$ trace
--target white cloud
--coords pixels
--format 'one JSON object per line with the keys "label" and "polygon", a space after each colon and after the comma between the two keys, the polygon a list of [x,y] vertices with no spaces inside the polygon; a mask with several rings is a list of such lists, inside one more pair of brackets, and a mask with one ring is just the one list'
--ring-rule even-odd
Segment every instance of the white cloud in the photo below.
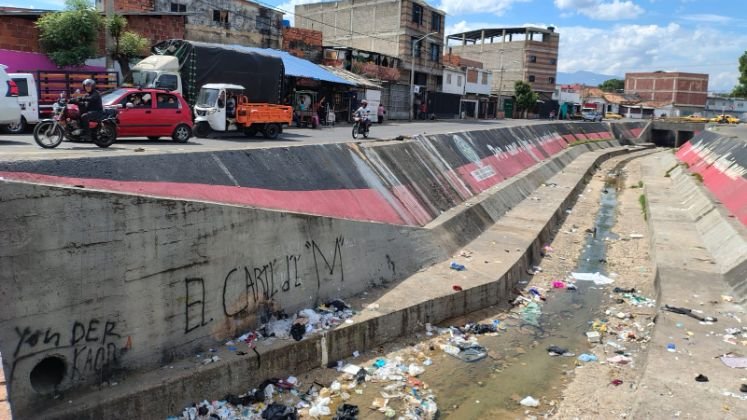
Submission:
{"label": "white cloud", "polygon": [[[705,73],[710,74],[709,90],[727,91],[737,83],[738,69],[738,58],[744,51],[744,45],[747,45],[747,35],[728,33],[712,28],[696,28],[681,26],[675,23],[664,25],[617,25],[607,28],[569,27],[561,27],[556,30],[560,33],[559,71],[568,72],[583,70],[607,74],[616,74],[623,75],[627,72],[660,70]],[[694,48],[694,46],[707,46],[707,48]]]}
{"label": "white cloud", "polygon": [[554,4],[558,9],[566,11],[574,11],[595,20],[619,20],[636,18],[644,13],[644,9],[631,0],[614,0],[610,1],[598,0],[554,0]]}
{"label": "white cloud", "polygon": [[489,13],[498,16],[502,16],[515,3],[530,1],[531,0],[441,0],[437,7],[451,15],[458,15],[470,13]]}
{"label": "white cloud", "polygon": [[683,15],[681,18],[684,20],[697,22],[702,23],[709,23],[724,24],[729,23],[735,19],[732,17],[714,14],[692,14],[688,15]]}

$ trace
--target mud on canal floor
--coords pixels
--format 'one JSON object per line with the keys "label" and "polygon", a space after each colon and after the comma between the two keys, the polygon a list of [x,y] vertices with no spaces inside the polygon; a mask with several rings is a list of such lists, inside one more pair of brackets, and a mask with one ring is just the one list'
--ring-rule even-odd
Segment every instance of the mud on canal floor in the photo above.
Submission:
{"label": "mud on canal floor", "polygon": [[[288,406],[298,406],[300,418],[332,418],[342,405],[357,406],[359,419],[399,418],[488,419],[542,416],[593,418],[624,415],[626,400],[634,392],[654,314],[652,269],[649,255],[646,225],[638,203],[640,168],[628,156],[606,161],[596,173],[544,250],[546,255],[518,286],[515,301],[503,307],[492,307],[434,326],[424,325],[422,332],[337,363],[339,368],[317,369],[291,379],[298,384],[291,392],[280,392],[275,386],[272,401]],[[470,275],[470,266],[491,258],[501,258],[494,250],[464,249],[453,260],[466,266],[466,271],[453,271],[454,283]],[[613,284],[597,284],[593,281],[575,280],[571,273],[599,273],[598,279],[611,279]],[[616,292],[615,288],[636,289],[635,293]],[[247,419],[258,411],[242,410]],[[476,361],[465,361],[465,353]],[[600,334],[599,344],[593,333]]]}

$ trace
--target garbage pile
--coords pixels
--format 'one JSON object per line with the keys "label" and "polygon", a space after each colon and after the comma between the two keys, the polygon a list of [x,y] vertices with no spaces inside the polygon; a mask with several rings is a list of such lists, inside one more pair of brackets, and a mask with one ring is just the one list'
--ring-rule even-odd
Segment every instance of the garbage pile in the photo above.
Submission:
{"label": "garbage pile", "polygon": [[297,341],[302,340],[304,336],[317,332],[330,329],[344,322],[355,314],[349,305],[340,299],[334,299],[314,309],[304,309],[296,313],[295,316],[288,316],[281,312],[272,314],[271,319],[257,330],[257,340],[273,337],[281,339],[287,339],[291,338]]}

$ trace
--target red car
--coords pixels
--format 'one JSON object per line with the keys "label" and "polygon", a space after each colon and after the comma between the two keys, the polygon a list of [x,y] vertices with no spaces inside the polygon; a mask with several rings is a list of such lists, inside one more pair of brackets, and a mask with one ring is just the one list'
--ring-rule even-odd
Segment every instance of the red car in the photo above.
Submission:
{"label": "red car", "polygon": [[192,113],[187,101],[177,92],[170,92],[160,89],[120,88],[102,96],[102,100],[105,107],[122,105],[118,116],[120,123],[117,130],[117,137],[146,137],[151,140],[156,140],[162,137],[171,137],[175,142],[186,143],[192,135]]}

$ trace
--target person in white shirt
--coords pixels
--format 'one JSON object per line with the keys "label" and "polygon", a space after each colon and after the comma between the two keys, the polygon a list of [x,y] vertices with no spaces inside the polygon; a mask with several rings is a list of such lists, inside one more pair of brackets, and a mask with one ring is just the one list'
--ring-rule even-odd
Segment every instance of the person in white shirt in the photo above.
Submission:
{"label": "person in white shirt", "polygon": [[366,124],[363,126],[367,129],[371,126],[370,113],[370,109],[367,108],[367,104],[368,104],[366,100],[362,100],[361,105],[354,113],[354,117],[360,118],[362,124]]}

